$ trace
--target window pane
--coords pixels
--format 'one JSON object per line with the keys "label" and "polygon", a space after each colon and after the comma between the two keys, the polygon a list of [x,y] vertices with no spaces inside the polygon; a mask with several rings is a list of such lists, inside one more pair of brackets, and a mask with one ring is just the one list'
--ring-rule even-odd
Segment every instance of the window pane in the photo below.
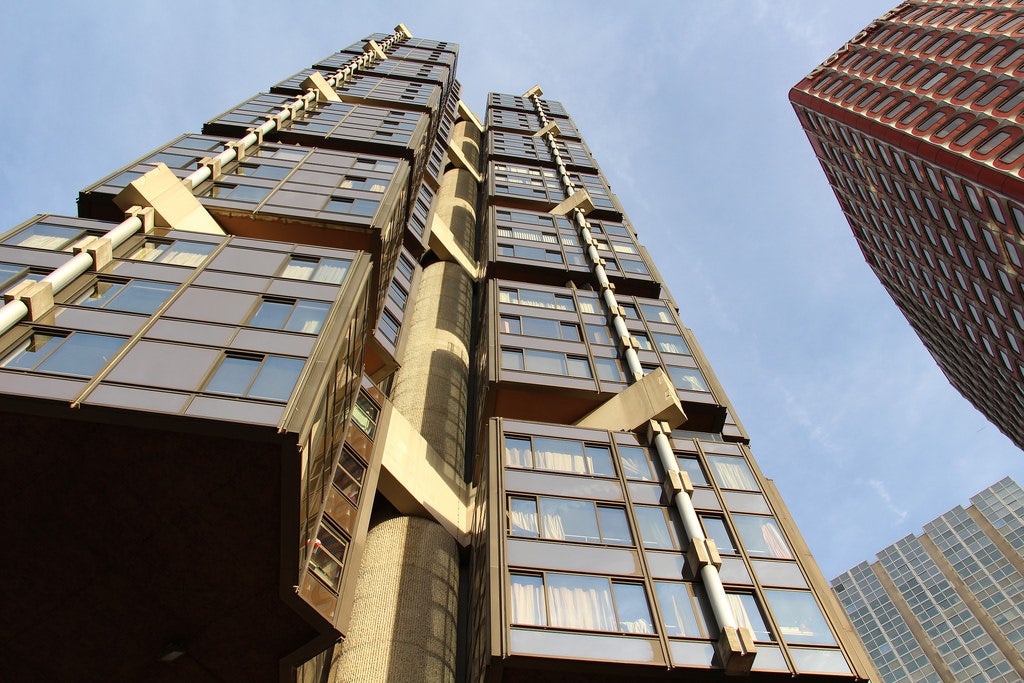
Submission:
{"label": "window pane", "polygon": [[40,223],[30,226],[4,241],[4,244],[52,250],[61,249],[85,233],[84,229],[64,226],[45,225]]}
{"label": "window pane", "polygon": [[105,307],[112,310],[139,313],[151,313],[157,310],[177,288],[174,284],[143,281],[138,280],[130,282],[124,286],[122,291],[114,295],[112,300]]}
{"label": "window pane", "polygon": [[231,356],[226,356],[215,374],[206,387],[206,391],[238,395],[244,395],[252,379],[261,364],[258,359]]}
{"label": "window pane", "polygon": [[292,314],[284,328],[284,330],[314,334],[319,332],[330,308],[330,304],[322,302],[305,301],[301,300],[296,303]]}
{"label": "window pane", "polygon": [[273,329],[281,329],[287,320],[292,310],[293,302],[287,302],[268,300],[264,300],[255,314],[248,324],[252,326]]}
{"label": "window pane", "polygon": [[75,303],[79,305],[94,307],[103,307],[116,295],[121,292],[125,285],[123,283],[98,281],[86,292],[86,294]]}
{"label": "window pane", "polygon": [[775,520],[769,517],[762,517],[737,514],[733,516],[733,521],[744,547],[751,556],[784,559],[792,559],[792,554]]}
{"label": "window pane", "polygon": [[721,553],[730,554],[735,554],[737,551],[725,525],[724,520],[718,517],[701,516],[700,519],[704,527],[706,535],[713,540]]}
{"label": "window pane", "polygon": [[543,537],[551,539],[592,543],[601,541],[593,502],[541,497],[539,501],[541,516]]}
{"label": "window pane", "polygon": [[48,357],[37,366],[36,370],[79,376],[92,376],[108,363],[125,342],[124,338],[78,332],[71,335]]}
{"label": "window pane", "polygon": [[580,329],[577,324],[561,322],[559,326],[560,338],[567,341],[581,341]]}
{"label": "window pane", "polygon": [[525,438],[521,438],[506,436],[505,441],[505,462],[507,466],[514,467],[533,468],[533,458],[530,439]]}
{"label": "window pane", "polygon": [[587,463],[591,473],[598,475],[614,477],[615,473],[611,459],[610,449],[605,446],[599,446],[591,444],[587,444],[585,448]]}
{"label": "window pane", "polygon": [[644,449],[634,446],[629,446],[617,445],[617,449],[619,454],[619,459],[623,472],[627,479],[650,481],[654,479]]}
{"label": "window pane", "polygon": [[614,545],[634,545],[629,528],[624,509],[616,507],[598,506],[598,514],[601,530],[601,535],[604,543]]}
{"label": "window pane", "polygon": [[690,356],[690,351],[681,336],[672,334],[660,333],[654,332],[653,336],[657,345],[659,350],[665,353],[685,354]]}
{"label": "window pane", "polygon": [[742,458],[714,455],[708,455],[707,459],[711,466],[716,480],[721,487],[728,488],[756,491],[760,490],[754,477],[746,462]]}
{"label": "window pane", "polygon": [[610,631],[618,631],[618,626],[612,603],[612,598],[608,579],[600,577],[573,576],[553,573],[547,575],[547,586],[550,609],[550,625],[555,627]]}
{"label": "window pane", "polygon": [[774,640],[764,622],[761,612],[753,595],[746,593],[735,594],[727,593],[727,597],[737,621],[738,626],[750,628],[756,641],[770,641]]}
{"label": "window pane", "polygon": [[535,466],[539,469],[545,469],[584,474],[588,473],[583,445],[581,442],[555,438],[537,437],[534,441],[535,453]]}
{"label": "window pane", "polygon": [[586,358],[571,356],[567,356],[566,360],[568,375],[573,377],[590,378],[592,377],[589,363]]}
{"label": "window pane", "polygon": [[0,363],[0,367],[16,369],[32,369],[59,345],[64,341],[66,337],[36,332],[32,334],[26,341],[22,342],[16,350]]}
{"label": "window pane", "polygon": [[511,621],[515,624],[542,626],[547,625],[544,600],[543,582],[540,576],[519,575],[513,574],[511,578]]}
{"label": "window pane", "polygon": [[778,590],[765,590],[765,595],[779,625],[781,635],[785,642],[828,645],[836,645],[835,640],[818,606],[810,593]]}
{"label": "window pane", "polygon": [[195,267],[199,265],[207,255],[215,249],[216,245],[212,244],[180,240],[175,242],[163,251],[156,260],[163,263]]}
{"label": "window pane", "polygon": [[675,386],[679,390],[708,392],[709,390],[705,381],[701,374],[697,369],[674,366],[665,366]]}
{"label": "window pane", "polygon": [[537,505],[535,499],[525,498],[510,498],[510,534],[520,536],[539,537],[537,518]]}
{"label": "window pane", "polygon": [[690,478],[692,484],[706,486],[708,483],[701,467],[696,457],[686,456],[680,456],[677,458],[680,469],[687,472]]}
{"label": "window pane", "polygon": [[523,333],[520,318],[513,316],[501,316],[500,323],[500,330],[502,333],[518,335]]}
{"label": "window pane", "polygon": [[651,341],[645,333],[634,332],[632,336],[636,339],[638,345],[641,350],[652,350]]}
{"label": "window pane", "polygon": [[559,325],[558,321],[524,316],[521,320],[521,324],[522,334],[533,336],[543,337],[551,339],[558,338],[559,334]]}
{"label": "window pane", "polygon": [[591,343],[610,345],[612,344],[608,328],[603,325],[593,325],[590,324],[586,325],[587,335]]}
{"label": "window pane", "polygon": [[568,373],[566,365],[565,356],[560,353],[550,352],[533,349],[527,349],[523,352],[525,359],[525,369],[532,372],[561,375],[567,375]]}
{"label": "window pane", "polygon": [[673,549],[677,547],[674,538],[675,534],[669,529],[669,521],[664,509],[659,507],[635,506],[634,511],[637,517],[641,537],[644,547],[658,549]]}
{"label": "window pane", "polygon": [[612,358],[594,358],[594,364],[596,369],[597,375],[600,379],[619,382],[624,381],[624,377],[619,360]]}
{"label": "window pane", "polygon": [[312,277],[312,281],[336,284],[340,284],[343,280],[351,261],[340,259],[331,259],[325,258],[320,260]]}
{"label": "window pane", "polygon": [[650,609],[642,586],[636,584],[612,583],[613,590],[619,621],[619,630],[628,633],[654,633]]}
{"label": "window pane", "polygon": [[317,261],[310,259],[306,259],[298,257],[291,257],[281,276],[287,278],[305,280],[310,280],[317,266]]}
{"label": "window pane", "polygon": [[301,359],[286,358],[269,355],[266,359],[260,372],[248,393],[248,397],[280,401],[287,401],[293,390],[299,374],[305,361]]}
{"label": "window pane", "polygon": [[379,416],[379,409],[364,394],[360,393],[357,396],[352,414],[353,421],[372,439],[375,435],[376,422]]}
{"label": "window pane", "polygon": [[502,349],[501,354],[501,366],[503,369],[518,370],[524,370],[523,354],[522,351],[506,349]]}
{"label": "window pane", "polygon": [[666,629],[666,635],[673,636],[703,637],[704,633],[698,624],[698,619],[695,612],[693,599],[687,584],[679,583],[655,582],[656,595],[660,606]]}
{"label": "window pane", "polygon": [[332,589],[337,590],[341,575],[342,565],[347,544],[335,533],[329,527],[321,526],[314,544],[314,548],[310,561],[310,568],[328,583]]}
{"label": "window pane", "polygon": [[644,304],[640,304],[640,307],[646,320],[653,322],[672,323],[674,322],[667,307],[660,305]]}

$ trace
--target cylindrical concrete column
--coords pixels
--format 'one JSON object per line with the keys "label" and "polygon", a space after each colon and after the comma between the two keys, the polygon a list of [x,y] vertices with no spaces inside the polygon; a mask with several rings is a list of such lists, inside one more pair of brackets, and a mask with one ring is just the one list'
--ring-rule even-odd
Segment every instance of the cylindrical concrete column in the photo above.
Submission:
{"label": "cylindrical concrete column", "polygon": [[471,328],[473,284],[469,276],[459,264],[437,261],[423,270],[417,290],[408,330],[408,339],[401,362],[402,366],[396,375],[392,396],[393,405],[422,435],[427,442],[462,479],[464,472],[465,442],[468,405],[469,347]]}
{"label": "cylindrical concrete column", "polygon": [[399,516],[382,521],[371,528],[367,535],[353,607],[353,618],[330,677],[330,683],[447,683],[455,680],[459,573],[458,544],[441,526],[432,521],[416,517]]}

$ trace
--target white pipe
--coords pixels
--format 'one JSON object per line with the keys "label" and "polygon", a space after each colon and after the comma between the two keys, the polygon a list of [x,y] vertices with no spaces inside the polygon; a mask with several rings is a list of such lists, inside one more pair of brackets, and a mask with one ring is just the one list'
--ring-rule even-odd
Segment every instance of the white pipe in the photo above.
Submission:
{"label": "white pipe", "polygon": [[116,227],[103,236],[111,240],[112,248],[118,246],[143,227],[142,220],[136,216],[131,216],[123,221]]}
{"label": "white pipe", "polygon": [[61,290],[93,266],[93,258],[88,253],[83,251],[78,254],[43,278],[42,282],[47,282],[52,284],[54,293]]}
{"label": "white pipe", "polygon": [[28,313],[28,306],[19,300],[14,300],[0,307],[0,334],[6,333],[21,321]]}

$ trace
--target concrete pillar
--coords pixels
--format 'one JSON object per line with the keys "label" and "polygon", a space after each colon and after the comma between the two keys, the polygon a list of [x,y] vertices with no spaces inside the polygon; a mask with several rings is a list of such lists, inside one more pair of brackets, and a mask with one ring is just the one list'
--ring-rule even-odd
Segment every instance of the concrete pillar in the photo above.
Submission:
{"label": "concrete pillar", "polygon": [[379,522],[368,531],[353,608],[353,617],[346,639],[332,668],[330,683],[446,683],[455,680],[459,574],[458,547],[454,539],[436,522],[418,517],[398,516]]}

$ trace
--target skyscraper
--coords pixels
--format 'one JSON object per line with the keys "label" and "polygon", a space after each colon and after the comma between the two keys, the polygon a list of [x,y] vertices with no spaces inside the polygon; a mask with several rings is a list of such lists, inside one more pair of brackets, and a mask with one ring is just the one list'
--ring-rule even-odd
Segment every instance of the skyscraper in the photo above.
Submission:
{"label": "skyscraper", "polygon": [[0,668],[15,679],[156,680],[599,680],[678,676],[680,669],[707,679],[752,672],[758,679],[859,680],[872,670],[772,483],[757,468],[744,430],[625,213],[566,110],[535,87],[521,96],[491,94],[483,122],[461,100],[454,43],[416,38],[402,25],[331,54],[81,191],[78,217],[39,215],[0,235],[0,413],[5,435],[0,512],[9,533],[1,601],[5,609]]}
{"label": "skyscraper", "polygon": [[881,674],[882,682],[1020,681],[1024,676],[1024,610],[1021,598],[1024,587],[1024,534],[1024,490],[1008,477],[972,497],[968,508],[957,507],[925,525],[923,535],[906,537],[881,551],[874,563],[863,562],[833,580],[833,586]]}
{"label": "skyscraper", "polygon": [[904,2],[859,33],[793,88],[789,97],[870,266],[953,385],[1019,447],[1024,447],[1024,295],[1021,273],[1024,254],[1024,132],[1018,123],[1024,103],[1020,77],[1024,69],[1024,10],[977,1]]}

